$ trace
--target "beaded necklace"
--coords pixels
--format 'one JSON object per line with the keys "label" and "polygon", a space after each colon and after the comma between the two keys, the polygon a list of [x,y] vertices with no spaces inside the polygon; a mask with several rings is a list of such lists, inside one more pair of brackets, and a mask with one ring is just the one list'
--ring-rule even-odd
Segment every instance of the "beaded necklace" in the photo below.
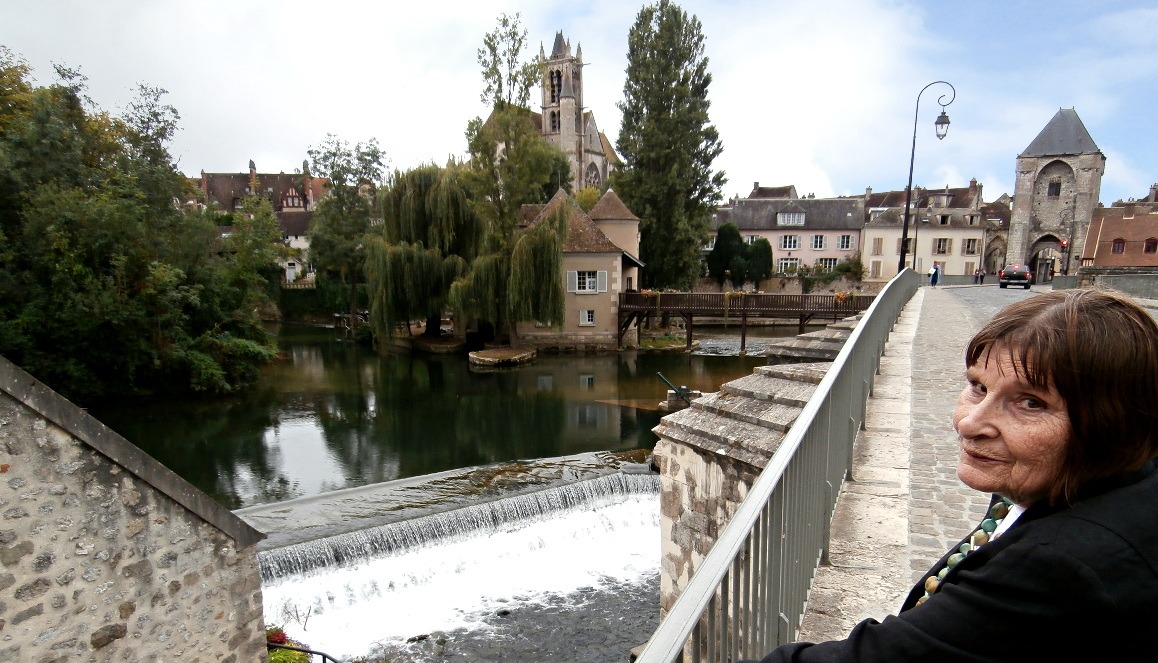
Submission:
{"label": "beaded necklace", "polygon": [[958,551],[949,556],[944,567],[937,573],[927,577],[924,583],[925,595],[918,599],[915,605],[920,605],[939,589],[941,582],[947,573],[964,559],[967,555],[994,538],[993,533],[999,526],[1009,513],[1012,502],[1005,498],[993,504],[989,510],[988,517],[983,520],[975,531],[959,546]]}

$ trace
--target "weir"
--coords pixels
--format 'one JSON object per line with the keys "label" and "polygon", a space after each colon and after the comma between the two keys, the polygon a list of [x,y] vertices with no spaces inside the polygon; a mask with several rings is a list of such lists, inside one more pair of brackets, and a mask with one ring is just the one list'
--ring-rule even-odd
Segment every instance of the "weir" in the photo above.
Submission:
{"label": "weir", "polygon": [[659,480],[657,475],[616,473],[567,485],[495,500],[454,510],[310,541],[261,552],[258,556],[263,584],[329,567],[344,567],[418,547],[453,541],[494,531],[514,523],[552,516],[577,508],[594,508],[630,497],[659,494]]}

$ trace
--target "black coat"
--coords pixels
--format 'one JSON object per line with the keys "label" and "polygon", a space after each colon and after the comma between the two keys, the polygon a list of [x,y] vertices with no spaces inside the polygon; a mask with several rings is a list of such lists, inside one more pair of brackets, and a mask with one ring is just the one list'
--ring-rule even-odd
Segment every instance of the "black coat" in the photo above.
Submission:
{"label": "black coat", "polygon": [[[1158,628],[1158,475],[1152,463],[1128,479],[1085,490],[1072,507],[1052,508],[1041,505],[1030,508],[1001,536],[971,553],[946,575],[938,592],[918,607],[914,603],[925,592],[921,583],[914,587],[897,615],[859,623],[845,640],[817,644],[795,643],[778,647],[761,662],[860,662],[903,663],[919,661],[964,662],[1158,661],[1152,635]],[[929,573],[934,573],[944,566],[948,553]]]}

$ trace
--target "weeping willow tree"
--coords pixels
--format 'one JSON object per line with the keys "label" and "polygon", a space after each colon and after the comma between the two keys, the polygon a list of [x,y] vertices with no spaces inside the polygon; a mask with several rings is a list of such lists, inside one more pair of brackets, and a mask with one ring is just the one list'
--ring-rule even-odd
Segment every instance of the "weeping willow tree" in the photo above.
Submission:
{"label": "weeping willow tree", "polygon": [[563,246],[566,240],[570,215],[579,210],[562,190],[545,209],[541,220],[528,228],[514,232],[508,242],[492,241],[493,250],[472,262],[468,275],[452,284],[449,299],[456,310],[467,316],[491,322],[500,335],[507,334],[514,345],[515,323],[533,321],[553,326],[561,325],[565,316],[562,265]]}
{"label": "weeping willow tree", "polygon": [[467,273],[468,266],[479,253],[484,234],[484,225],[475,212],[466,191],[459,181],[458,167],[452,163],[446,168],[430,165],[395,174],[388,187],[382,190],[379,199],[384,223],[367,238],[366,274],[370,299],[370,316],[376,335],[391,335],[397,326],[419,317],[427,320],[424,335],[439,336],[441,316],[447,305],[447,296],[453,282]]}

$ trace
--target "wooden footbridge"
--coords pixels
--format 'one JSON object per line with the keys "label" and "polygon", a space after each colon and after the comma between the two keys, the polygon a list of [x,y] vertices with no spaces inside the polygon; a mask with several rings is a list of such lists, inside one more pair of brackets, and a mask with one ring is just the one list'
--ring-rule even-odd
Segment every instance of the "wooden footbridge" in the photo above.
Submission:
{"label": "wooden footbridge", "polygon": [[800,333],[804,332],[805,325],[815,319],[826,320],[830,318],[834,321],[857,314],[867,309],[876,297],[872,295],[831,294],[827,295],[799,294],[729,293],[639,292],[621,294],[619,298],[618,321],[618,339],[621,344],[623,336],[634,323],[642,324],[653,315],[677,315],[684,319],[688,351],[692,348],[693,320],[695,316],[738,321],[741,328],[741,353],[745,350],[748,318],[788,319],[797,321]]}

